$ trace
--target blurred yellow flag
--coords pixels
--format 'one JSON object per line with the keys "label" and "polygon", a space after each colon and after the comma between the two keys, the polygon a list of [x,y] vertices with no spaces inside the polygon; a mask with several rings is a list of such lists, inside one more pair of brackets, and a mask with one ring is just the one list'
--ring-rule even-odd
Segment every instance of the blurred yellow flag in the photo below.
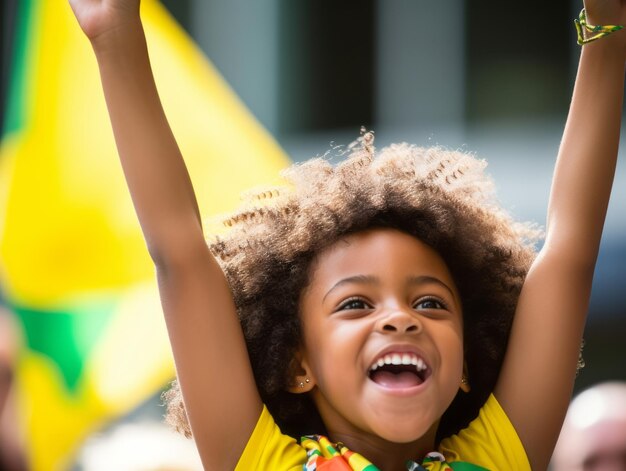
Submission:
{"label": "blurred yellow flag", "polygon": [[[173,367],[150,262],[119,166],[94,57],[87,39],[82,35],[67,2],[56,0],[19,0],[8,109],[0,149],[0,280],[7,302],[21,320],[25,334],[25,347],[18,365],[17,380],[21,415],[25,423],[32,470],[67,470],[73,454],[83,438],[106,421],[126,412],[157,391],[173,376]],[[163,104],[186,161],[204,214],[216,214],[234,209],[244,188],[275,182],[279,170],[289,163],[284,153],[256,121],[168,13],[155,1],[143,0],[142,12],[153,67]]]}

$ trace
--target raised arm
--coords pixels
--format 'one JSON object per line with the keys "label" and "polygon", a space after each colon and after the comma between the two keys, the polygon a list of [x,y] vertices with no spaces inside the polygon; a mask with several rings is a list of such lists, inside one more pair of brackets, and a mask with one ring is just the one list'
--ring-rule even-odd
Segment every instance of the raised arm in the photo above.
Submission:
{"label": "raised arm", "polygon": [[[546,469],[571,396],[590,295],[593,274],[616,164],[622,110],[626,48],[626,31],[619,31],[583,46],[569,114],[560,148],[553,179],[548,213],[546,242],[527,276],[519,301],[506,356],[495,394],[515,426],[528,454],[533,470]],[[607,25],[626,25],[626,3],[621,0],[587,0],[588,24]]]}
{"label": "raised arm", "polygon": [[205,467],[209,469],[233,469],[261,412],[261,403],[255,384],[240,325],[237,318],[231,293],[222,271],[210,253],[204,240],[197,203],[187,170],[162,108],[152,74],[144,35],[139,14],[139,0],[69,0],[83,31],[91,41],[98,63],[107,105],[123,170],[150,254],[156,265],[162,303],[175,359],[177,371],[191,427]]}

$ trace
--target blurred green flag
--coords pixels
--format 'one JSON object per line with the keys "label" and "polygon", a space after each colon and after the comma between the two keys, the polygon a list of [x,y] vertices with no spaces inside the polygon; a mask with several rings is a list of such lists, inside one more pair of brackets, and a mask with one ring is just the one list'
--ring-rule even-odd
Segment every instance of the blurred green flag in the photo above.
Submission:
{"label": "blurred green flag", "polygon": [[[17,313],[25,333],[25,348],[20,357],[16,379],[32,469],[36,471],[66,470],[83,438],[106,421],[123,414],[160,389],[173,375],[173,367],[154,280],[154,274],[119,166],[95,62],[88,40],[82,34],[66,1],[55,0],[19,0],[8,108],[0,149],[0,281],[10,307]],[[207,60],[157,1],[143,0],[142,11],[154,71],[165,109],[188,165],[202,211],[210,215],[234,209],[241,191],[254,185],[274,183],[279,170],[289,163],[283,152],[243,106]]]}

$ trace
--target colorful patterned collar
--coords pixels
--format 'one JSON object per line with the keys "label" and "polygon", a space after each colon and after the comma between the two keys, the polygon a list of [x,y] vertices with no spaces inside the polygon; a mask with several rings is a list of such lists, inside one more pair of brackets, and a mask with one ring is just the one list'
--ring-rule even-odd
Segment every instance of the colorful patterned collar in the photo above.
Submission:
{"label": "colorful patterned collar", "polygon": [[[301,444],[307,451],[308,462],[303,466],[303,471],[380,471],[378,468],[361,455],[351,451],[341,443],[334,444],[325,437],[320,435],[309,435],[301,438]],[[463,462],[446,463],[443,455],[437,452],[427,454],[421,464],[411,461],[406,463],[406,471],[489,471],[481,467]]]}

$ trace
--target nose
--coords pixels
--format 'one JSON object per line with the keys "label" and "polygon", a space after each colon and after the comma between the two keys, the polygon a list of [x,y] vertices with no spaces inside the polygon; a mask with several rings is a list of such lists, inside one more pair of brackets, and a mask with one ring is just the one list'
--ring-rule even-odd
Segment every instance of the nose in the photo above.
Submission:
{"label": "nose", "polygon": [[418,333],[422,330],[422,326],[419,320],[415,315],[399,310],[395,310],[379,320],[378,327],[379,332],[386,333]]}

